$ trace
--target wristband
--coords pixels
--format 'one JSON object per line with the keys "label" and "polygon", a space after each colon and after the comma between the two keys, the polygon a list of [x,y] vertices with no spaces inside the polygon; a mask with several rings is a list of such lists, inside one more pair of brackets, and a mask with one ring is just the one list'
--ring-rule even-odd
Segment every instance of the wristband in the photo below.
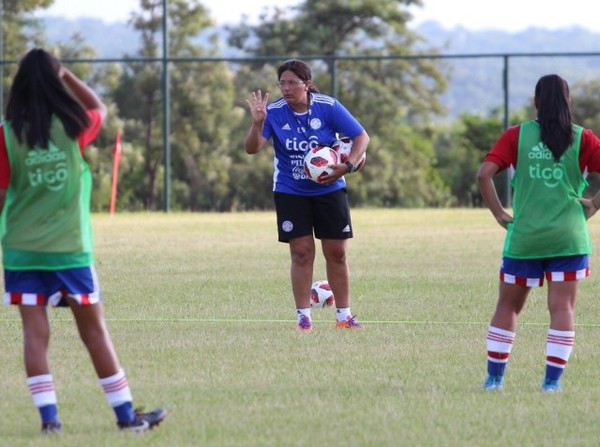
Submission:
{"label": "wristband", "polygon": [[345,163],[349,170],[348,173],[354,173],[356,170],[356,166],[348,160],[347,160],[343,163]]}

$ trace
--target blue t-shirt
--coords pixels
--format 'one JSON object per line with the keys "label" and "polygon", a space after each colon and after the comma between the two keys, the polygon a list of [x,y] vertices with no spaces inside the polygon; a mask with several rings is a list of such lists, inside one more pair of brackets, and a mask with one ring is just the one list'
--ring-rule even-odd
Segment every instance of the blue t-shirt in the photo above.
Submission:
{"label": "blue t-shirt", "polygon": [[306,153],[314,147],[320,144],[331,145],[341,135],[353,139],[365,130],[362,126],[347,110],[339,101],[332,97],[317,93],[311,93],[308,112],[301,114],[296,114],[288,105],[286,101],[282,98],[272,102],[267,106],[267,117],[263,127],[262,136],[267,140],[272,139],[274,148],[274,178],[273,191],[299,195],[314,196],[330,193],[345,187],[346,183],[344,177],[329,185],[318,184],[307,177],[303,168],[303,161]]}

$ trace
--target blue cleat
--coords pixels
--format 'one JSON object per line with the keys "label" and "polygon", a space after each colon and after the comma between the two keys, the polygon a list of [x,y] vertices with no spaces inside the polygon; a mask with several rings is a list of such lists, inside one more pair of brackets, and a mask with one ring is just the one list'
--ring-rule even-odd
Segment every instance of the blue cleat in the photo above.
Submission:
{"label": "blue cleat", "polygon": [[562,389],[559,380],[544,379],[543,383],[542,384],[542,392],[547,393],[557,393],[562,391]]}
{"label": "blue cleat", "polygon": [[504,377],[505,376],[496,376],[488,375],[488,376],[485,382],[483,383],[482,388],[485,390],[497,390],[499,391],[503,389]]}

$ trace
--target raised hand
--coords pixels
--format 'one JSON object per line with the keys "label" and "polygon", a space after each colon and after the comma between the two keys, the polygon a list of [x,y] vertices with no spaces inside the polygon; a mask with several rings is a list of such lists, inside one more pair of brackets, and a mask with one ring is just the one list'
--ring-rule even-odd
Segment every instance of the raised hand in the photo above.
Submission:
{"label": "raised hand", "polygon": [[252,99],[246,101],[249,107],[250,112],[254,123],[261,123],[265,120],[267,113],[266,107],[268,103],[269,96],[268,92],[263,95],[261,89],[252,93]]}

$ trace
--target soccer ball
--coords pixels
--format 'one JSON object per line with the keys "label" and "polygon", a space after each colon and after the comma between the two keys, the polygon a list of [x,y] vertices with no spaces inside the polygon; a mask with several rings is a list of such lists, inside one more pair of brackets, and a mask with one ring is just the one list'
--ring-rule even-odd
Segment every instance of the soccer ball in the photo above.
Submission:
{"label": "soccer ball", "polygon": [[334,305],[335,300],[329,284],[327,280],[320,280],[314,282],[311,287],[311,293],[310,306],[313,308],[319,308],[330,307]]}
{"label": "soccer ball", "polygon": [[[344,138],[337,140],[333,143],[332,147],[338,154],[340,158],[340,163],[345,163],[348,159],[350,152],[352,148],[352,140],[346,137],[342,137]],[[356,171],[360,170],[364,167],[366,160],[366,153],[364,153],[360,161],[356,165]]]}
{"label": "soccer ball", "polygon": [[336,151],[331,148],[331,147],[323,145],[318,145],[309,151],[304,158],[304,170],[307,177],[316,182],[319,182],[322,177],[331,173],[328,166],[339,164],[339,157]]}

